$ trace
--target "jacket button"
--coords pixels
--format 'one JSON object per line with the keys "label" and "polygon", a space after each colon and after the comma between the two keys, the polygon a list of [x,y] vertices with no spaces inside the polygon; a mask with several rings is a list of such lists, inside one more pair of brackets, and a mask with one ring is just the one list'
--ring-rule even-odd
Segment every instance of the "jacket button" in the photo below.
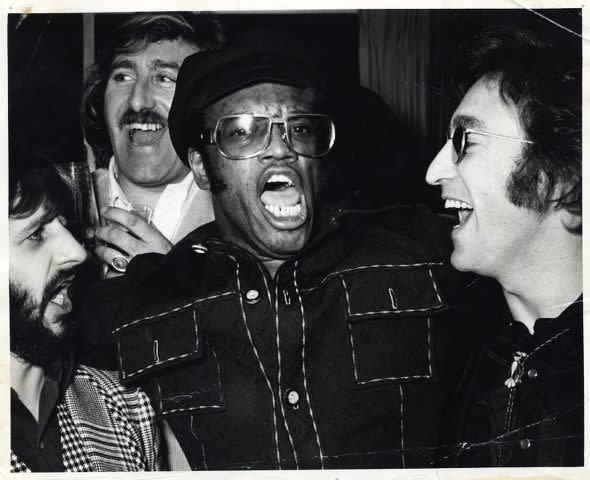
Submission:
{"label": "jacket button", "polygon": [[192,248],[195,253],[203,254],[207,252],[207,247],[201,244],[194,244],[193,243]]}
{"label": "jacket button", "polygon": [[530,379],[536,379],[539,375],[539,374],[538,370],[533,368],[533,369],[528,370],[527,374]]}
{"label": "jacket button", "polygon": [[285,393],[285,397],[290,405],[295,407],[298,403],[300,399],[299,393],[295,390],[291,389],[286,392]]}
{"label": "jacket button", "polygon": [[525,450],[531,447],[531,441],[528,439],[523,439],[520,441],[520,445],[521,449]]}
{"label": "jacket button", "polygon": [[246,292],[245,296],[247,303],[252,304],[258,303],[259,300],[260,302],[260,295],[258,291],[254,289],[251,289]]}

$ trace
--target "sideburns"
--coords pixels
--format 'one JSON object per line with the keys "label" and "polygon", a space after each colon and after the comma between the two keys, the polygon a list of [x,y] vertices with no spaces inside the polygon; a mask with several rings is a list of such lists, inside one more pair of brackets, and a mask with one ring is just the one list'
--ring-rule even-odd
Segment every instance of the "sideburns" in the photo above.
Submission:
{"label": "sideburns", "polygon": [[509,176],[506,182],[506,195],[509,201],[518,207],[526,208],[534,211],[538,213],[541,217],[546,213],[549,206],[548,190],[550,187],[540,168],[532,162],[525,159],[519,159],[516,163],[515,167]]}
{"label": "sideburns", "polygon": [[202,153],[201,152],[203,164],[204,169],[209,181],[209,186],[210,192],[214,195],[218,195],[227,189],[227,185],[217,167],[210,159],[206,154]]}

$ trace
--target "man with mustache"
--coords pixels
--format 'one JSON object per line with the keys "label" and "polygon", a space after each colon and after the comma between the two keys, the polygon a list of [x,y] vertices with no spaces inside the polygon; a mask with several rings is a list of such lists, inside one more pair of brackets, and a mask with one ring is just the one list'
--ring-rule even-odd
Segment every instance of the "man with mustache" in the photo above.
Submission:
{"label": "man with mustache", "polygon": [[9,248],[10,351],[11,421],[11,472],[38,471],[136,471],[160,469],[159,435],[155,425],[154,413],[145,394],[136,389],[129,390],[122,388],[115,374],[76,364],[73,359],[70,340],[74,326],[70,314],[72,307],[69,293],[78,267],[86,258],[86,252],[69,231],[64,213],[66,206],[73,201],[70,193],[52,165],[40,159],[31,159],[35,153],[11,150],[9,177]]}
{"label": "man with mustache", "polygon": [[[82,122],[85,136],[95,155],[98,168],[98,194],[102,217],[110,223],[96,230],[96,237],[103,242],[96,249],[97,255],[117,272],[124,272],[128,261],[137,254],[151,252],[166,253],[172,245],[198,226],[214,219],[209,194],[196,186],[189,170],[178,158],[170,142],[167,122],[168,112],[175,88],[178,69],[186,56],[195,52],[216,49],[224,39],[218,23],[211,16],[191,14],[135,14],[115,30],[90,73],[82,106]],[[151,223],[125,210],[137,204],[149,207],[153,212]],[[108,208],[107,203],[116,207]]]}
{"label": "man with mustache", "polygon": [[[428,183],[441,186],[446,208],[458,211],[458,222],[451,233],[454,246],[451,261],[456,268],[495,279],[501,287],[506,304],[477,319],[479,330],[490,330],[491,323],[500,327],[490,332],[468,362],[460,391],[464,407],[459,413],[459,444],[448,460],[463,466],[578,466],[584,463],[584,409],[582,339],[582,83],[581,40],[567,32],[567,38],[548,41],[534,32],[513,28],[487,30],[477,40],[467,56],[471,66],[462,99],[449,122],[448,141],[433,160],[425,177]],[[470,290],[475,296],[477,283]]]}
{"label": "man with mustache", "polygon": [[169,121],[172,142],[181,160],[192,169],[197,185],[212,192],[216,220],[193,231],[167,255],[142,255],[133,260],[117,292],[119,303],[116,317],[94,321],[115,334],[116,355],[123,383],[141,386],[173,431],[191,469],[280,469],[371,468],[425,466],[437,454],[440,416],[452,374],[452,319],[445,312],[451,303],[442,296],[441,283],[449,279],[442,239],[451,226],[418,208],[401,208],[368,213],[344,213],[320,227],[318,198],[324,162],[335,162],[336,124],[330,113],[333,105],[327,75],[301,43],[260,32],[236,40],[235,45],[216,52],[200,52],[186,58],[180,70]]}

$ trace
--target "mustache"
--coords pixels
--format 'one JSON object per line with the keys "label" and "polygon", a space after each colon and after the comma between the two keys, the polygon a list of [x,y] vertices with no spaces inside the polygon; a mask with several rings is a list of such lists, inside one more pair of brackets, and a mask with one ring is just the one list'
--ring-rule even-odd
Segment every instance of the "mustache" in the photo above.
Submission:
{"label": "mustache", "polygon": [[47,283],[45,287],[43,296],[42,300],[40,304],[40,310],[42,313],[46,311],[45,310],[49,302],[53,297],[56,291],[60,285],[66,282],[72,282],[79,268],[71,268],[58,271]]}
{"label": "mustache", "polygon": [[139,111],[129,109],[124,112],[119,121],[119,127],[121,128],[128,124],[139,123],[158,123],[167,126],[167,120],[160,114],[154,110],[150,109],[143,109]]}

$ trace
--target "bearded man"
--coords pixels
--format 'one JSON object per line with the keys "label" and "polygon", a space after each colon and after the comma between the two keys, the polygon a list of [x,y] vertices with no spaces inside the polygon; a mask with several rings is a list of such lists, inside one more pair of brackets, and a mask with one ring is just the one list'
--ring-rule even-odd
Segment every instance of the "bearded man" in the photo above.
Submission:
{"label": "bearded man", "polygon": [[40,471],[139,471],[160,469],[159,435],[147,397],[137,389],[123,389],[114,374],[74,363],[69,339],[74,329],[71,316],[72,304],[69,293],[76,274],[76,268],[85,261],[87,254],[70,232],[64,212],[72,197],[53,166],[46,162],[31,161],[32,153],[13,151],[10,158],[9,239],[10,342],[11,402],[11,472]]}

